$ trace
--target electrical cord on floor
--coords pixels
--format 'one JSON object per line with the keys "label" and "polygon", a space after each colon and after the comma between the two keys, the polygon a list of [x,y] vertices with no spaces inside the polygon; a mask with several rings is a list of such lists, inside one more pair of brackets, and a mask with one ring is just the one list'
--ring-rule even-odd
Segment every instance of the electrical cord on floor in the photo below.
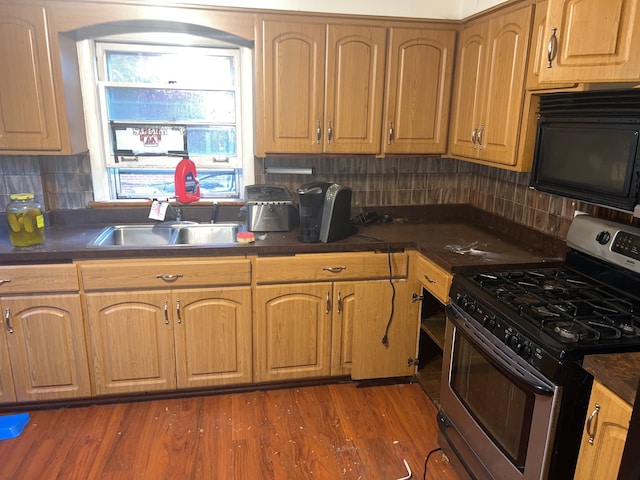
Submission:
{"label": "electrical cord on floor", "polygon": [[389,274],[389,280],[392,290],[391,309],[388,321],[386,326],[384,335],[382,339],[382,343],[385,347],[389,347],[389,340],[388,336],[391,325],[393,319],[395,299],[396,293],[395,286],[393,283],[392,267],[391,256],[390,244],[387,242],[387,251]]}
{"label": "electrical cord on floor", "polygon": [[427,468],[429,459],[433,453],[443,450],[439,447],[430,451],[427,455],[425,459],[424,465],[424,469],[423,480],[426,480]]}

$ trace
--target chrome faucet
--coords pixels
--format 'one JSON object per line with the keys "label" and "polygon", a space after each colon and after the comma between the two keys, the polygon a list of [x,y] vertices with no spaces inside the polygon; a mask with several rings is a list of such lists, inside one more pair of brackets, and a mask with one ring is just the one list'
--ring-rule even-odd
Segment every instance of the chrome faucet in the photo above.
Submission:
{"label": "chrome faucet", "polygon": [[214,201],[213,203],[211,217],[211,223],[213,224],[217,223],[217,219],[219,210],[219,206],[218,202]]}

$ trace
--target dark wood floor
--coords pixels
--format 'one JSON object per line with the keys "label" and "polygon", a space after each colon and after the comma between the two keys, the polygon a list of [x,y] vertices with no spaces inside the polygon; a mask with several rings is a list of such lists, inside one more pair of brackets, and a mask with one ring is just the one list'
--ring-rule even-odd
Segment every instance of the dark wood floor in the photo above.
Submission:
{"label": "dark wood floor", "polygon": [[[338,384],[164,400],[159,400],[30,412],[31,420],[19,437],[0,441],[0,479],[154,479],[296,479],[397,479],[408,475],[402,460],[407,459],[415,480],[423,478],[425,456],[437,446],[436,409],[417,384],[402,383],[390,385],[363,386],[353,383]],[[429,458],[426,479],[457,480],[445,456],[437,452]]]}

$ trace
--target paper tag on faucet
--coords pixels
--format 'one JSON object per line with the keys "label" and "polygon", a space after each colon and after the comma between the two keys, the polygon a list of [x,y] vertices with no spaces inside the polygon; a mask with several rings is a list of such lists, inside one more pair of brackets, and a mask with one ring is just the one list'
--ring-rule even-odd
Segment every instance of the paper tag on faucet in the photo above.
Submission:
{"label": "paper tag on faucet", "polygon": [[169,204],[168,202],[164,202],[156,200],[155,199],[152,203],[148,218],[153,220],[164,221]]}

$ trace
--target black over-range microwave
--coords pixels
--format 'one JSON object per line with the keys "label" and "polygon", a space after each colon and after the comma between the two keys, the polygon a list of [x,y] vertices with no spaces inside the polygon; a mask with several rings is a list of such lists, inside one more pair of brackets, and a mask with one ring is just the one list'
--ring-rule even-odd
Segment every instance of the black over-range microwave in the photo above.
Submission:
{"label": "black over-range microwave", "polygon": [[640,89],[595,91],[541,95],[531,182],[531,186],[538,190],[595,204],[631,212],[639,204],[640,166]]}

